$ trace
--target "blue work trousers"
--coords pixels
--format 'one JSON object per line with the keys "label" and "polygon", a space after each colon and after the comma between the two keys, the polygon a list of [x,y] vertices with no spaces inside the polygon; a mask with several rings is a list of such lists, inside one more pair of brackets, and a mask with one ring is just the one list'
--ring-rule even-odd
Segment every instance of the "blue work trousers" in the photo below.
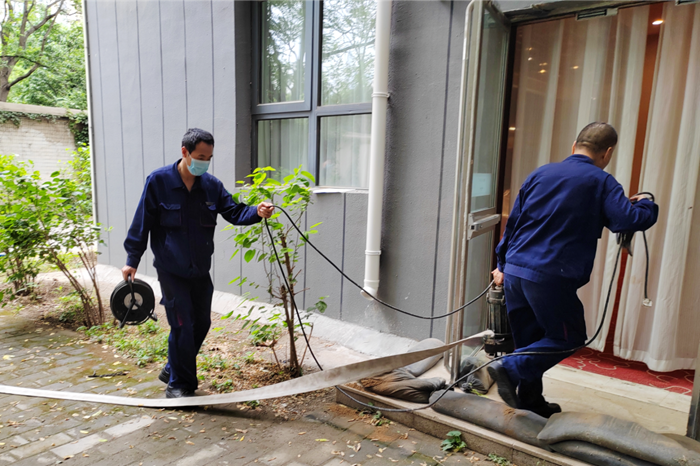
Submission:
{"label": "blue work trousers", "polygon": [[[586,329],[583,306],[576,293],[577,289],[573,283],[542,284],[506,274],[504,280],[504,285],[507,311],[516,349],[515,353],[522,352],[553,352],[573,349],[584,344],[586,340]],[[511,380],[518,388],[518,395],[524,407],[541,405],[545,403],[542,393],[542,376],[546,371],[573,353],[564,354],[510,356],[501,360]]]}
{"label": "blue work trousers", "polygon": [[167,367],[170,372],[170,387],[195,391],[198,386],[196,370],[196,357],[207,334],[211,324],[211,307],[213,291],[213,285],[209,274],[195,278],[184,278],[158,269],[158,276],[163,296],[161,302],[165,308],[168,322],[171,328],[168,343],[168,362]]}

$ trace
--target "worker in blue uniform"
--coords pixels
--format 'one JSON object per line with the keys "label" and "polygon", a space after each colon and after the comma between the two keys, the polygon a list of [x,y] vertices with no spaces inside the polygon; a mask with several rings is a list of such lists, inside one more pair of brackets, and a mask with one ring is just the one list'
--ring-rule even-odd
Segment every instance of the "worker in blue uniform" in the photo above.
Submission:
{"label": "worker in blue uniform", "polygon": [[121,269],[125,281],[129,276],[133,279],[142,256],[146,249],[150,233],[155,266],[162,292],[162,300],[171,329],[168,341],[168,362],[159,375],[159,379],[168,384],[165,397],[172,398],[193,396],[198,384],[196,372],[196,356],[209,330],[213,285],[209,273],[214,246],[214,237],[217,215],[235,225],[249,225],[271,217],[274,207],[265,201],[256,206],[234,203],[232,196],[218,179],[207,172],[214,151],[214,139],[211,133],[197,128],[187,130],[182,141],[182,157],[175,163],[155,170],[148,177],[124,245],[127,253],[126,265]]}
{"label": "worker in blue uniform", "polygon": [[[574,349],[584,344],[587,338],[583,306],[577,296],[577,290],[589,281],[598,241],[605,226],[613,232],[630,232],[649,229],[657,221],[658,205],[643,196],[626,197],[620,183],[604,170],[610,161],[617,142],[617,133],[611,125],[595,122],[583,128],[572,147],[572,155],[563,161],[539,167],[524,182],[515,201],[502,239],[496,248],[498,267],[492,272],[496,285],[504,284],[507,311],[516,348],[516,352],[554,352]],[[488,371],[498,386],[498,393],[507,404],[514,408],[527,409],[546,417],[562,410],[559,405],[546,402],[542,394],[542,375],[549,369],[571,354],[509,356],[490,365]]]}

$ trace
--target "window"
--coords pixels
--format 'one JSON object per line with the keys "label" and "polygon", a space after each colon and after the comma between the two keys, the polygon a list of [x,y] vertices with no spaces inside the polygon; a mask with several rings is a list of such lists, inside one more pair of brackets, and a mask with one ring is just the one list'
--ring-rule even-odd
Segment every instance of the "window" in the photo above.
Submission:
{"label": "window", "polygon": [[281,178],[300,165],[306,170],[315,174],[318,185],[367,188],[371,118],[371,100],[373,76],[376,0],[328,0],[321,2],[312,1],[270,0],[259,3],[255,13],[256,47],[254,55],[254,166],[272,166],[278,170],[276,176]]}

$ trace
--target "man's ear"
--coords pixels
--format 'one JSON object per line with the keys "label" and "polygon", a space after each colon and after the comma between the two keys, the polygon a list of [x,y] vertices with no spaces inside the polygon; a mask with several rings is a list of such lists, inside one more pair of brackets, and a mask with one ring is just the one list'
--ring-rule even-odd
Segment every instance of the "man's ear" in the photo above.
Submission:
{"label": "man's ear", "polygon": [[612,147],[609,147],[606,151],[604,158],[604,159],[608,164],[612,156],[615,146]]}
{"label": "man's ear", "polygon": [[572,145],[571,154],[572,155],[576,153],[576,141],[574,141]]}
{"label": "man's ear", "polygon": [[185,158],[186,158],[188,153],[187,148],[183,146],[181,147],[182,157]]}

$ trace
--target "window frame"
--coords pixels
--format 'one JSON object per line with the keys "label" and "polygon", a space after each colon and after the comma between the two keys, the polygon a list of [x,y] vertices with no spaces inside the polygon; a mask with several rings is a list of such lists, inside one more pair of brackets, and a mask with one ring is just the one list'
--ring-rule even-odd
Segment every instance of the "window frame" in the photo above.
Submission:
{"label": "window frame", "polygon": [[[325,117],[359,115],[371,114],[372,102],[347,104],[321,105],[322,73],[323,1],[305,0],[307,4],[306,14],[307,28],[305,36],[306,50],[312,50],[305,63],[305,100],[301,102],[286,102],[266,104],[260,104],[262,57],[262,14],[263,2],[256,2],[253,11],[253,87],[254,97],[251,113],[253,126],[251,133],[252,139],[251,164],[253,168],[259,167],[258,160],[258,125],[259,121],[301,118],[308,118],[308,149],[306,169],[319,180],[320,152],[320,131],[321,119]],[[367,189],[363,187],[329,186],[335,188]]]}

